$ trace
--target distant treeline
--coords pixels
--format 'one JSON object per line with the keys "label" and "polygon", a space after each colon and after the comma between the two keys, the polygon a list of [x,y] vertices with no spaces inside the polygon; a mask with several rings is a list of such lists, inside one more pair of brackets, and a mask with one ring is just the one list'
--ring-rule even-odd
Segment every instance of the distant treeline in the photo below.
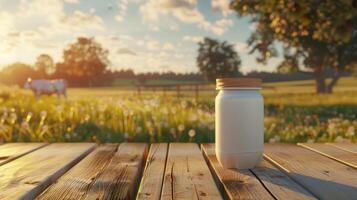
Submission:
{"label": "distant treeline", "polygon": [[[116,71],[106,70],[103,74],[99,74],[91,84],[92,87],[108,86],[112,86],[114,81],[119,80],[135,80],[135,84],[146,85],[149,80],[169,80],[186,82],[185,81],[204,83],[208,83],[202,74],[198,73],[187,73],[165,72],[158,72],[136,73],[132,70],[128,69],[129,70],[114,70]],[[0,83],[7,85],[18,85],[21,87],[28,78],[37,79],[57,79],[62,78],[67,79],[71,87],[79,87],[88,86],[86,78],[66,76],[65,74],[56,73],[45,76],[28,65],[18,63],[11,65],[11,68],[7,67],[0,71]],[[285,74],[274,72],[251,72],[243,76],[247,77],[254,77],[261,78],[265,82],[289,81],[298,80],[307,80],[314,79],[314,76],[312,72],[298,72]],[[334,72],[333,70],[328,70],[325,75],[327,77],[332,77]],[[341,76],[350,76],[352,72],[341,72]]]}

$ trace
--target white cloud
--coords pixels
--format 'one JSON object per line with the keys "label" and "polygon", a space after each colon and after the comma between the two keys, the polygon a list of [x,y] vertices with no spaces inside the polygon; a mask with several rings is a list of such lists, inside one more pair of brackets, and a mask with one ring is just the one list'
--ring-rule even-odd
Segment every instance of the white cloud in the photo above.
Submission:
{"label": "white cloud", "polygon": [[137,54],[133,51],[128,48],[121,48],[117,50],[117,54],[122,54],[136,56]]}
{"label": "white cloud", "polygon": [[[138,3],[142,0],[118,0],[117,3],[118,14],[115,17],[116,20],[120,22],[122,22],[123,21],[125,17],[127,12],[128,6],[131,3]],[[112,5],[109,5],[108,8],[110,10],[112,10]]]}
{"label": "white cloud", "polygon": [[194,43],[202,42],[203,41],[203,37],[201,36],[184,36],[182,40],[185,42],[189,42]]}
{"label": "white cloud", "polygon": [[167,42],[163,45],[163,49],[166,50],[173,50],[174,49],[174,45],[168,42]]}
{"label": "white cloud", "polygon": [[159,22],[162,16],[172,16],[182,22],[191,24],[195,24],[199,27],[205,30],[213,33],[217,35],[223,35],[233,24],[232,20],[224,18],[212,23],[206,20],[202,13],[198,10],[197,5],[197,0],[149,0],[140,6],[140,10],[143,20],[147,22]]}
{"label": "white cloud", "polygon": [[74,11],[73,15],[67,15],[63,16],[60,20],[60,24],[61,24],[69,28],[71,28],[78,29],[76,28],[83,29],[101,29],[103,25],[103,22],[101,18],[93,13],[94,14],[89,13],[89,14],[76,10],[77,11]]}
{"label": "white cloud", "polygon": [[248,45],[245,43],[241,42],[237,42],[234,46],[235,50],[239,53],[243,53],[247,52],[248,48]]}
{"label": "white cloud", "polygon": [[160,49],[160,43],[157,41],[151,40],[153,41],[148,41],[146,45],[147,49],[150,50],[154,50],[155,51]]}
{"label": "white cloud", "polygon": [[150,30],[154,32],[159,32],[160,30],[161,29],[157,26],[150,26]]}
{"label": "white cloud", "polygon": [[179,30],[179,26],[177,25],[170,25],[169,29],[172,31],[178,31]]}
{"label": "white cloud", "polygon": [[203,28],[204,30],[212,32],[217,35],[223,35],[229,28],[233,26],[233,21],[231,19],[223,18],[213,23],[207,22],[207,21],[200,24],[199,26]]}
{"label": "white cloud", "polygon": [[81,2],[78,0],[63,0],[67,3],[72,4],[77,4]]}
{"label": "white cloud", "polygon": [[140,11],[145,21],[159,21],[161,15],[167,15],[171,14],[173,16],[183,22],[190,23],[197,23],[203,20],[203,15],[198,11],[197,6],[197,0],[148,0],[146,3],[140,6]]}
{"label": "white cloud", "polygon": [[223,16],[227,16],[231,11],[229,7],[230,1],[231,0],[212,0],[211,4],[212,8],[212,10],[218,12],[222,13]]}

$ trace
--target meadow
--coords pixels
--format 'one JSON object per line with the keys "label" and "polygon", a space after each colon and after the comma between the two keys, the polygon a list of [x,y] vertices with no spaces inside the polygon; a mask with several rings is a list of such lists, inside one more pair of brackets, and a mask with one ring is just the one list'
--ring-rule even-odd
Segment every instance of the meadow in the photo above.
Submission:
{"label": "meadow", "polygon": [[[216,94],[215,90],[201,92],[199,98],[195,99],[192,93],[184,93],[177,99],[174,92],[168,92],[164,95],[159,92],[145,91],[139,96],[135,88],[112,87],[108,88],[69,88],[69,100],[59,100],[54,96],[43,96],[37,102],[31,92],[15,87],[8,87],[2,86],[0,90],[0,142],[76,142],[91,141],[103,143],[108,142],[166,142],[170,141],[183,142],[214,142],[214,98]],[[341,79],[335,89],[333,94],[318,95],[314,94],[314,81],[295,81],[264,84],[262,92],[265,102],[265,142],[330,142],[357,142],[357,78],[350,77]]]}

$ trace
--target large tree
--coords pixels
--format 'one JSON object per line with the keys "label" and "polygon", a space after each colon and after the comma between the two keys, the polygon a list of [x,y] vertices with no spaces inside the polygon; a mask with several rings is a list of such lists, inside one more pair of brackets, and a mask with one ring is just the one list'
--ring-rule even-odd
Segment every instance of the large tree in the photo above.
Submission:
{"label": "large tree", "polygon": [[18,85],[18,86],[22,87],[28,78],[38,78],[36,71],[29,65],[23,63],[17,62],[6,66],[1,72],[0,75],[0,81],[5,84],[12,85]]}
{"label": "large tree", "polygon": [[[276,43],[281,43],[284,49],[284,59],[278,68],[282,69],[295,70],[302,69],[302,66],[314,72],[316,83],[316,89],[317,93],[330,93],[337,82],[339,78],[339,71],[347,69],[354,65],[357,60],[357,0],[327,0],[325,1],[317,0],[236,0],[231,3],[231,7],[237,12],[239,16],[249,16],[256,25],[256,29],[249,38],[248,43],[252,48],[251,53],[258,51],[259,53],[258,61],[264,63],[271,57],[277,56]],[[331,68],[335,70],[333,78],[328,84],[325,80],[325,73],[327,68]]]}
{"label": "large tree", "polygon": [[241,61],[238,55],[234,49],[233,45],[227,43],[226,41],[222,42],[212,39],[208,38],[204,38],[204,40],[198,43],[199,45],[198,55],[196,61],[199,68],[205,77],[207,79],[214,82],[216,78],[221,77],[231,77],[239,75],[239,68]]}
{"label": "large tree", "polygon": [[37,57],[35,65],[35,68],[40,78],[46,78],[50,75],[49,74],[53,73],[54,67],[54,62],[52,58],[52,57],[47,54],[42,54]]}
{"label": "large tree", "polygon": [[87,85],[92,86],[96,80],[100,80],[100,76],[104,73],[109,63],[108,56],[108,50],[104,49],[100,44],[96,42],[94,38],[79,37],[76,42],[69,45],[67,49],[64,50],[63,55],[63,62],[57,64],[56,69],[56,75],[59,76],[59,75],[64,76],[71,82],[75,85],[79,85],[84,81]]}

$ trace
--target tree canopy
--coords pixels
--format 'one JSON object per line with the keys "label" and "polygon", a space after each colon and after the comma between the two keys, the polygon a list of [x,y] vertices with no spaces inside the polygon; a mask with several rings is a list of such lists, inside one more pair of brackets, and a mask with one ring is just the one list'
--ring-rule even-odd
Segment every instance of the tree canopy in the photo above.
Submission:
{"label": "tree canopy", "polygon": [[42,54],[37,57],[35,65],[35,69],[36,69],[41,78],[45,78],[49,76],[48,75],[53,73],[54,71],[54,62],[51,56],[47,54]]}
{"label": "tree canopy", "polygon": [[71,79],[78,80],[76,81],[81,82],[84,78],[89,86],[101,76],[105,71],[109,63],[108,56],[108,50],[105,49],[98,43],[92,38],[79,37],[76,42],[69,45],[67,49],[64,50],[63,55],[63,62],[57,64],[56,69],[57,75],[64,75],[69,78],[71,83]]}
{"label": "tree canopy", "polygon": [[[318,93],[332,92],[332,88],[336,83],[339,77],[339,71],[351,68],[357,61],[357,0],[328,0],[324,1],[316,0],[266,0],[262,1],[256,0],[236,0],[231,3],[231,8],[235,10],[239,16],[248,16],[252,19],[252,23],[256,24],[256,29],[249,38],[248,43],[251,48],[251,53],[257,51],[259,54],[257,61],[264,63],[270,58],[278,55],[275,46],[276,42],[282,43],[284,50],[284,60],[279,67],[281,70],[286,67],[290,70],[295,71],[304,67],[311,70],[315,73],[316,89]],[[333,80],[326,86],[324,73],[328,67],[336,70]]]}
{"label": "tree canopy", "polygon": [[202,73],[205,77],[207,79],[214,82],[216,78],[221,77],[228,77],[237,76],[239,73],[239,68],[241,61],[238,55],[234,49],[233,45],[227,43],[226,41],[222,42],[212,39],[208,38],[204,38],[203,42],[198,43],[199,47],[198,54],[196,61],[199,68]]}

